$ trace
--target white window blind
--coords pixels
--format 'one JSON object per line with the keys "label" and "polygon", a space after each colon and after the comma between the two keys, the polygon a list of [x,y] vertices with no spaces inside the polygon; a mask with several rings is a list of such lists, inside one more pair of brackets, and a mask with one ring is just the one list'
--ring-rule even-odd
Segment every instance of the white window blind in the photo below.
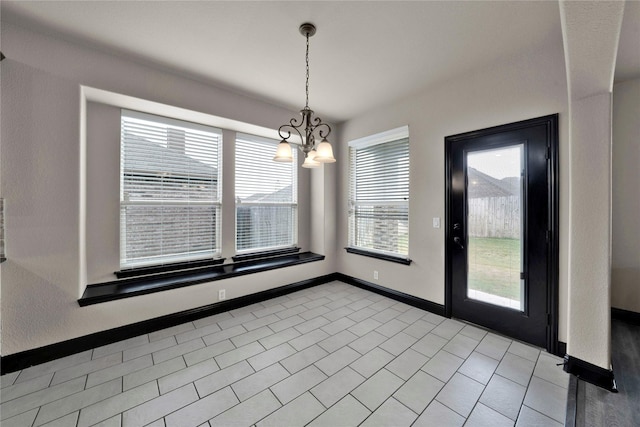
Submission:
{"label": "white window blind", "polygon": [[294,161],[290,163],[275,162],[271,160],[275,155],[278,141],[237,133],[235,149],[235,186],[236,208],[236,249],[238,253],[256,252],[278,248],[291,247],[297,245],[297,150],[293,150]]}
{"label": "white window blind", "polygon": [[120,206],[121,267],[134,267],[209,258],[220,255],[220,250],[221,150],[222,134],[220,129],[131,111],[123,110],[121,116],[121,185]]}
{"label": "white window blind", "polygon": [[350,142],[349,235],[349,246],[374,252],[404,257],[408,257],[409,229],[409,149],[408,128],[407,126]]}

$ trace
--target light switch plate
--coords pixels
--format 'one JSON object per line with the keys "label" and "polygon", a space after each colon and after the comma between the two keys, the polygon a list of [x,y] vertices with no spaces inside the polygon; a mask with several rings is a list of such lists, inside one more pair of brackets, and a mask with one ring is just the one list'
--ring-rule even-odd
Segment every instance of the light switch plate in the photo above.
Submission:
{"label": "light switch plate", "polygon": [[440,228],[440,218],[438,217],[434,217],[433,220],[433,228]]}

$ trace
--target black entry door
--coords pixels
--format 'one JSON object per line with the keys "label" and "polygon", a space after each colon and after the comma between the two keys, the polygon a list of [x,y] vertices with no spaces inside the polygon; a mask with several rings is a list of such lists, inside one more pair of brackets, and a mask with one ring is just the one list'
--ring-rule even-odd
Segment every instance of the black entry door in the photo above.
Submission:
{"label": "black entry door", "polygon": [[449,315],[487,327],[514,338],[557,352],[557,115],[553,115],[453,136],[445,138],[446,150],[447,209],[446,220],[446,308]]}

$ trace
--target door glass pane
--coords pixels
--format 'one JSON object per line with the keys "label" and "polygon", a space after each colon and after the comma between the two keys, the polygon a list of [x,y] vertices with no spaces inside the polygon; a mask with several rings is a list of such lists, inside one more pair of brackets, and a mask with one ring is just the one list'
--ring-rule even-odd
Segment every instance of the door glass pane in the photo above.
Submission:
{"label": "door glass pane", "polygon": [[522,311],[524,304],[524,281],[520,279],[523,270],[522,207],[523,144],[503,148],[470,152],[466,156],[467,190],[468,270],[467,297],[473,299]]}

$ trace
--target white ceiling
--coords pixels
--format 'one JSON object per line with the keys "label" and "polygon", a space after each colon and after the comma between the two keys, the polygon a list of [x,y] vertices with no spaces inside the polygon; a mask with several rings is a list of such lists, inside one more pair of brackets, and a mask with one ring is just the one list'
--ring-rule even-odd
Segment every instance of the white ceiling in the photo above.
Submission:
{"label": "white ceiling", "polygon": [[[310,41],[310,107],[327,120],[342,121],[457,75],[512,54],[563,44],[557,1],[470,2],[400,1],[256,1],[158,1],[54,1],[32,2],[2,0],[2,20],[22,25],[143,62],[161,66],[188,76],[296,110],[304,106],[304,61],[305,41],[298,31],[299,24],[308,21],[317,25],[318,32]],[[640,3],[629,6],[637,16],[623,20],[623,36],[633,40],[621,40],[618,67],[625,79],[640,76],[640,58],[637,50],[640,15]]]}

